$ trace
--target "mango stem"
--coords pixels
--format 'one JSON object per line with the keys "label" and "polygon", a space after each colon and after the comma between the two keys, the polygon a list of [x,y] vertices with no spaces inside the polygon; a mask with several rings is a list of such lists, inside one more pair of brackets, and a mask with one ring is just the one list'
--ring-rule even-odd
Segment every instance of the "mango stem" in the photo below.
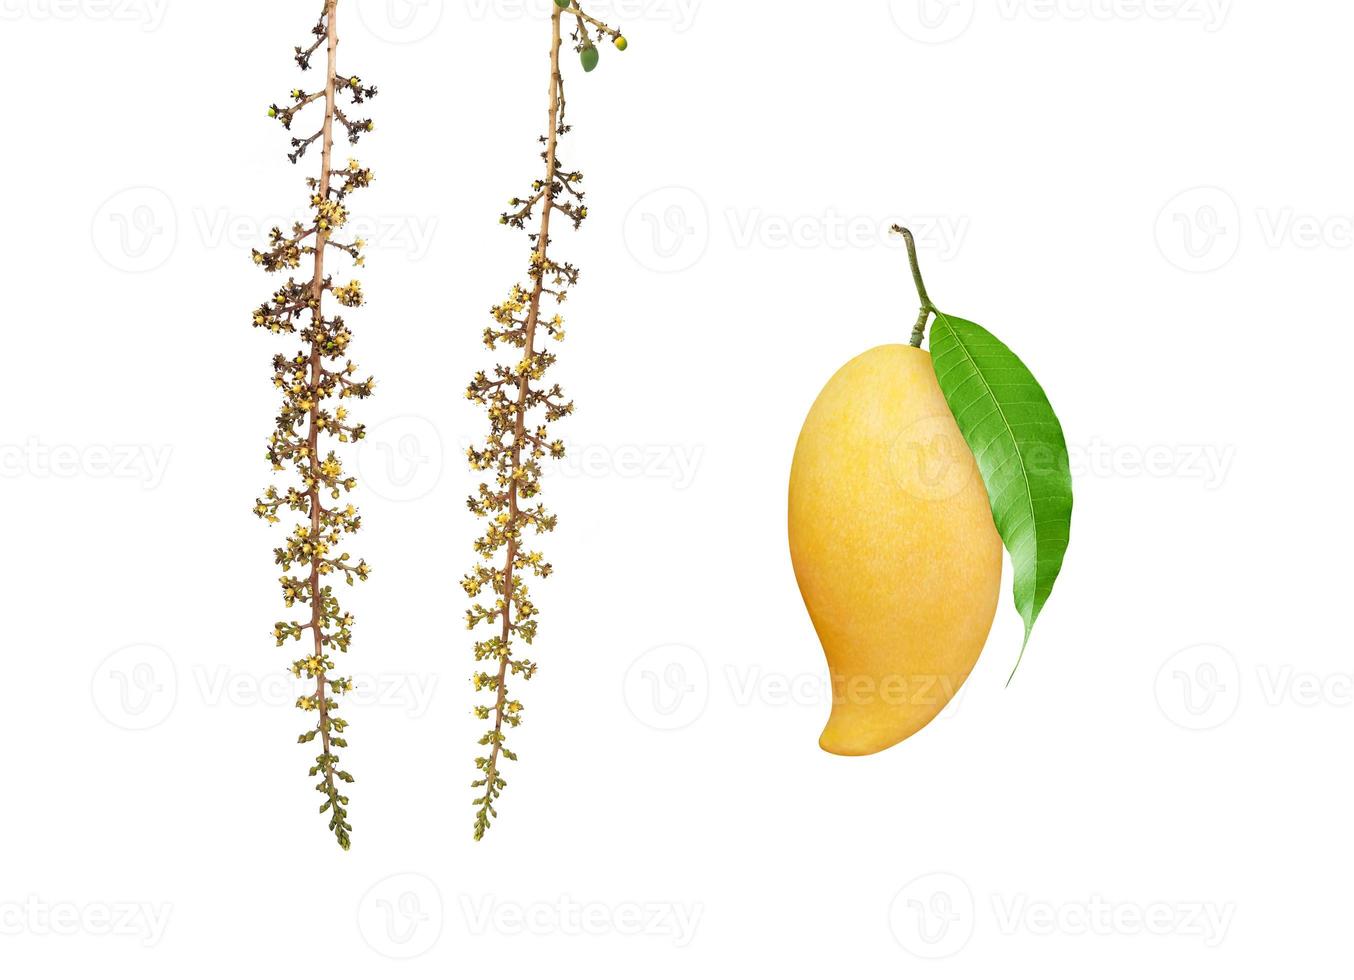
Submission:
{"label": "mango stem", "polygon": [[918,319],[913,329],[910,341],[911,346],[920,348],[923,340],[929,316],[940,313],[930,299],[921,273],[914,236],[910,230],[895,224],[891,230],[895,233],[902,235],[905,241],[914,282],[921,302],[921,308]]}

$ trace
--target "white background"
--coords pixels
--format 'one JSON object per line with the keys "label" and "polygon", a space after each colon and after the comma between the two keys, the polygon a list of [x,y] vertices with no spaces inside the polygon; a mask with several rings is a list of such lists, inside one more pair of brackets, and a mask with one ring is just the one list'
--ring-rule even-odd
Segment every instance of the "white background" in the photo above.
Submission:
{"label": "white background", "polygon": [[[560,431],[575,455],[546,485],[562,526],[546,548],[559,573],[538,589],[543,628],[500,821],[482,845],[471,842],[472,664],[458,580],[472,559],[463,448],[482,427],[464,383],[491,360],[478,341],[488,310],[525,271],[526,239],[495,224],[504,202],[532,180],[545,111],[547,0],[342,0],[342,69],[379,85],[376,132],[358,149],[378,183],[352,203],[372,242],[353,354],[378,380],[378,397],[357,407],[373,437],[353,461],[367,526],[354,543],[377,573],[349,594],[358,641],[343,663],[369,689],[350,703],[353,852],[339,852],[321,819],[273,621],[282,616],[270,550],[282,535],[250,516],[275,407],[268,359],[290,345],[250,327],[250,312],[272,289],[247,250],[304,203],[303,176],[264,109],[300,83],[289,54],[314,22],[318,1],[0,0],[0,53],[10,82],[3,117],[3,593],[7,610],[0,703],[5,779],[0,821],[0,968],[7,977],[127,977],[555,975],[684,977],[738,968],[778,975],[1049,976],[1338,975],[1351,908],[1348,761],[1354,694],[1349,648],[1347,384],[1351,226],[1347,3],[1160,0],[761,2],[599,0],[589,8],[624,25],[633,45],[567,77],[575,128],[561,155],[586,172],[593,220],[557,244],[584,269],[555,376],[579,402]],[[1077,498],[1071,551],[1014,685],[1003,688],[1021,637],[1007,589],[985,655],[955,707],[916,738],[869,759],[835,759],[815,746],[827,709],[823,658],[795,587],[784,538],[784,491],[798,425],[833,370],[870,346],[905,340],[917,308],[893,220],[917,229],[932,294],[944,309],[981,321],[1020,352],[1052,395],[1074,456]]]}

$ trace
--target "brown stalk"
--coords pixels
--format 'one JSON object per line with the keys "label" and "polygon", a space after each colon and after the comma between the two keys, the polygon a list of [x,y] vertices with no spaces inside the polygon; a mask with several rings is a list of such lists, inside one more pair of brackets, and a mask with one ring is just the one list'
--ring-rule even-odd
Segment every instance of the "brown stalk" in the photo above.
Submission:
{"label": "brown stalk", "polygon": [[[563,10],[556,6],[553,10],[548,134],[545,154],[546,168],[542,215],[537,246],[538,260],[525,326],[525,360],[529,362],[535,358],[534,342],[548,264],[549,232],[554,203],[561,89],[560,54],[562,43],[561,17]],[[515,579],[514,568],[519,543],[515,536],[508,543],[503,578],[504,600],[501,636],[503,650],[500,656],[495,707],[495,737],[490,748],[489,760],[486,770],[486,793],[490,792],[496,778],[506,698],[506,680],[509,667],[512,600]],[[527,402],[530,391],[530,378],[524,373],[519,377],[512,456],[514,476],[509,485],[509,526],[516,527],[520,511],[516,473],[520,470],[522,448],[525,441]]]}
{"label": "brown stalk", "polygon": [[[320,541],[324,510],[320,497],[321,479],[316,471],[319,464],[319,399],[324,373],[319,338],[322,332],[325,254],[330,234],[328,228],[317,226],[313,279],[311,285],[313,304],[312,317],[315,324],[310,346],[309,377],[312,394],[307,441],[311,478],[309,488],[312,546]],[[322,634],[323,610],[320,568],[321,556],[313,551],[309,578],[312,604],[312,630],[315,660],[321,665],[316,678],[320,736],[325,763],[324,777],[331,798],[335,791],[327,701],[327,676],[323,666]],[[326,203],[330,196],[333,143],[333,127],[336,110],[336,85],[338,36],[336,22],[337,0],[326,0],[327,52],[327,77],[325,91],[325,113],[322,130],[322,161],[318,197]]]}

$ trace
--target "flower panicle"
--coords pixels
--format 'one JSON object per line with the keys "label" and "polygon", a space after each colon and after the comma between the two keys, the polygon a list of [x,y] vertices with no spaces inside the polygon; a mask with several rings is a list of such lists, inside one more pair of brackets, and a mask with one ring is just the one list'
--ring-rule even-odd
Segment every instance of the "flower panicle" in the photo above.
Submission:
{"label": "flower panicle", "polygon": [[544,461],[565,457],[565,443],[553,436],[550,426],[574,413],[574,402],[547,376],[558,358],[548,345],[565,340],[565,320],[561,310],[580,278],[581,270],[552,251],[551,222],[566,221],[577,230],[588,217],[583,173],[564,163],[559,156],[560,141],[570,132],[560,60],[563,17],[574,20],[574,48],[582,55],[604,36],[625,42],[620,32],[586,14],[577,0],[560,0],[552,12],[551,78],[547,133],[540,137],[542,171],[525,192],[509,199],[499,224],[527,233],[530,249],[524,279],[510,287],[505,298],[493,307],[482,337],[487,350],[509,354],[489,371],[479,371],[467,386],[466,397],[484,409],[489,424],[485,440],[467,451],[468,466],[481,477],[477,490],[466,499],[469,511],[484,522],[474,545],[477,561],[460,582],[472,603],[466,612],[467,629],[481,631],[474,645],[475,670],[471,681],[482,699],[473,714],[490,725],[478,742],[483,750],[476,760],[474,837],[481,840],[498,814],[496,805],[506,784],[501,772],[502,760],[518,760],[507,742],[508,733],[522,725],[524,706],[509,690],[510,682],[531,680],[538,666],[524,651],[536,639],[539,615],[528,584],[531,579],[549,577],[554,569],[531,540],[556,528],[557,517],[540,502]]}
{"label": "flower panicle", "polygon": [[361,529],[361,515],[346,499],[357,483],[346,471],[337,447],[364,439],[365,426],[351,417],[347,402],[371,396],[375,379],[361,376],[348,354],[353,334],[340,309],[357,309],[366,303],[360,279],[339,280],[327,268],[331,260],[364,266],[366,241],[344,236],[350,195],[372,184],[373,173],[353,158],[338,162],[335,145],[342,136],[355,145],[375,124],[352,110],[377,96],[377,88],[336,70],[338,0],[325,0],[309,45],[295,47],[295,62],[305,72],[324,62],[327,79],[317,91],[294,88],[286,101],[271,106],[268,113],[290,131],[305,120],[318,127],[307,136],[293,136],[288,157],[295,165],[315,146],[321,157],[318,173],[306,178],[309,215],[288,229],[272,228],[265,248],[252,250],[253,262],[267,273],[292,273],[253,313],[253,324],[274,334],[296,335],[302,348],[295,355],[276,354],[272,362],[272,380],[282,402],[264,453],[274,472],[291,474],[287,486],[271,486],[255,500],[254,514],[272,525],[290,519],[290,529],[274,554],[284,606],[302,611],[296,619],[277,621],[272,633],[278,647],[297,641],[303,652],[291,663],[290,671],[304,686],[295,706],[314,718],[298,739],[300,744],[319,743],[310,772],[323,799],[319,812],[329,814],[329,828],[344,851],[351,845],[346,786],[354,781],[335,750],[347,748],[347,721],[338,714],[340,697],[352,691],[352,679],[336,676],[335,654],[349,651],[354,617],[341,606],[333,581],[340,576],[347,585],[366,580],[372,569],[344,548],[345,539]]}

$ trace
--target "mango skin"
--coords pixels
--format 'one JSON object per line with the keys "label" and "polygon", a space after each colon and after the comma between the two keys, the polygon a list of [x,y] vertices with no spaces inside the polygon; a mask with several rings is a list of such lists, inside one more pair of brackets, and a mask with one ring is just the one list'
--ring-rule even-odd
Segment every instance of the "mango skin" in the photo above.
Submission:
{"label": "mango skin", "polygon": [[912,736],[938,715],[968,677],[986,642],[998,604],[1002,547],[977,465],[939,389],[929,353],[906,344],[874,348],[849,362],[832,377],[810,410],[797,444],[789,486],[789,547],[798,585],[825,652],[832,679],[833,707],[819,745],[829,753],[851,756],[874,754]]}

